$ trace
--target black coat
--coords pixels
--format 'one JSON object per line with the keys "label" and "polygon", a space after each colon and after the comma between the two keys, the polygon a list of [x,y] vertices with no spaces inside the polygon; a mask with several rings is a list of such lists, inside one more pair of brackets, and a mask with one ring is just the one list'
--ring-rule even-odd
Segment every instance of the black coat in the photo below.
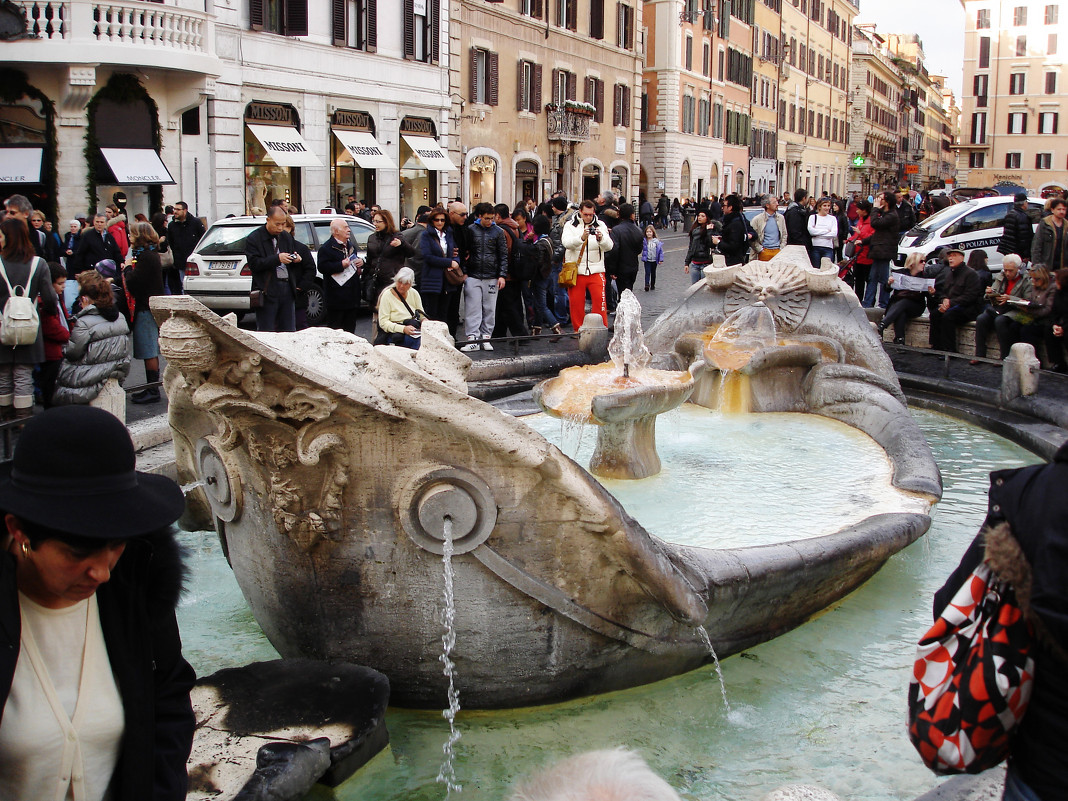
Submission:
{"label": "black coat", "polygon": [[294,249],[301,258],[300,262],[288,266],[295,288],[295,297],[294,301],[296,309],[306,309],[308,304],[308,291],[315,285],[316,269],[316,263],[310,248],[294,236]]}
{"label": "black coat", "polygon": [[869,255],[874,260],[892,260],[897,256],[900,237],[898,215],[894,210],[884,211],[878,209],[871,209],[870,223],[875,233],[863,243],[870,245]]}
{"label": "black coat", "polygon": [[106,232],[102,235],[93,228],[89,228],[82,232],[79,246],[73,258],[73,269],[68,268],[68,277],[73,277],[83,270],[92,269],[100,260],[111,259],[119,266],[123,263],[123,258],[116,242],[110,233]]}
{"label": "black coat", "polygon": [[733,211],[724,217],[719,250],[724,256],[727,265],[741,264],[748,246],[746,225],[740,211]]}
{"label": "black coat", "polygon": [[903,233],[911,229],[916,223],[916,215],[915,206],[906,195],[897,207],[896,211],[898,219],[898,227],[899,233]]}
{"label": "black coat", "polygon": [[134,311],[149,310],[149,299],[153,296],[164,295],[164,290],[159,252],[154,248],[149,250],[139,246],[132,248],[136,264],[131,268],[124,269],[124,278],[127,290],[133,297],[135,302]]}
{"label": "black coat", "polygon": [[978,273],[963,263],[955,270],[946,265],[936,279],[936,289],[935,300],[939,303],[944,299],[949,298],[951,308],[957,307],[974,318],[981,311],[983,299],[983,288]]}
{"label": "black coat", "polygon": [[[406,259],[414,252],[414,248],[402,239],[399,231],[392,234],[377,230],[369,236],[367,243],[367,266],[364,271],[364,286],[373,285],[373,295],[369,295],[368,299],[377,309],[377,300],[382,291],[392,284],[398,270],[403,267]],[[389,244],[394,238],[399,239],[402,243],[395,247]]]}
{"label": "black coat", "polygon": [[1021,210],[1018,206],[1014,206],[1006,215],[1003,225],[1003,233],[1001,241],[996,251],[1003,254],[1017,254],[1025,261],[1030,260],[1031,256],[1034,233],[1031,220],[1025,211]]}
{"label": "black coat", "polygon": [[351,248],[351,243],[341,244],[332,236],[319,248],[317,256],[317,271],[323,275],[323,285],[327,309],[353,309],[359,307],[361,296],[361,282],[359,273],[349,278],[343,285],[339,285],[332,276],[345,270],[342,261],[346,258],[356,259],[357,255]]}
{"label": "black coat", "polygon": [[637,275],[644,238],[641,229],[630,219],[618,222],[612,229],[611,236],[614,244],[610,253],[616,254],[611,272],[612,276],[625,275]]}
{"label": "black coat", "polygon": [[787,209],[784,214],[784,218],[787,230],[787,242],[792,245],[802,245],[808,249],[812,247],[811,236],[808,230],[807,221],[810,214],[805,206],[796,205]]}
{"label": "black coat", "polygon": [[[297,252],[294,238],[287,231],[281,231],[277,236],[278,253],[276,252],[272,239],[265,226],[260,226],[246,238],[245,253],[255,287],[265,292],[269,290],[275,279],[277,267],[281,264],[279,254]],[[290,284],[296,296],[298,270],[287,266]]]}
{"label": "black coat", "polygon": [[[108,581],[97,590],[100,621],[113,674],[123,702],[125,727],[113,785],[114,801],[185,801],[187,790],[186,764],[190,751],[195,723],[189,696],[196,674],[181,655],[181,643],[175,613],[184,573],[179,546],[169,532],[152,538],[140,538],[130,542]],[[21,625],[13,556],[0,555],[0,705],[6,705],[19,653]]]}
{"label": "black coat", "polygon": [[172,220],[167,227],[167,246],[174,255],[174,264],[176,268],[183,268],[188,258],[205,232],[205,228],[199,219],[187,213],[185,221],[181,222],[176,219]]}
{"label": "black coat", "polygon": [[[1068,494],[1063,490],[1068,484],[1068,447],[1067,443],[1059,449],[1050,464],[998,471],[991,474],[988,513],[984,529],[1007,521],[1032,569],[1031,607],[1048,632],[1049,639],[1068,650]],[[1042,799],[1063,798],[1068,782],[1068,764],[1063,757],[1068,745],[1068,666],[1060,662],[1045,643],[1034,650],[1035,676],[1031,701],[1013,742],[1009,759],[1023,781]],[[947,583],[935,596],[935,611],[941,611],[983,557],[984,536],[980,533]]]}

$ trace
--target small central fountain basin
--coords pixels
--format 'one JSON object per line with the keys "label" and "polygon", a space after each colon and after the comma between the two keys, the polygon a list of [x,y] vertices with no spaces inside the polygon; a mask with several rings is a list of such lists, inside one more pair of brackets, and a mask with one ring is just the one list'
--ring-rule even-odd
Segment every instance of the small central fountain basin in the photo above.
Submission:
{"label": "small central fountain basin", "polygon": [[[595,412],[595,405],[601,406],[598,400],[627,390],[640,389],[647,395],[652,390],[664,390],[672,396],[681,396],[692,386],[692,377],[686,372],[650,369],[646,368],[635,370],[630,376],[623,376],[617,367],[610,362],[600,364],[571,367],[563,370],[557,378],[547,380],[540,385],[540,403],[548,414],[571,421],[599,425],[603,422]],[[658,402],[651,408],[646,409],[645,413],[665,411],[663,402]]]}

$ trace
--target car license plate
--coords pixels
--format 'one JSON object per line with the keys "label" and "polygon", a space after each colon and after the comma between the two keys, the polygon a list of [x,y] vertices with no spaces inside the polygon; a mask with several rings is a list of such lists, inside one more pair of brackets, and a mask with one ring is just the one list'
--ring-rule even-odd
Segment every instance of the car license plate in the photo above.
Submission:
{"label": "car license plate", "polygon": [[237,262],[229,261],[210,261],[208,264],[208,270],[220,270],[231,271],[235,266]]}

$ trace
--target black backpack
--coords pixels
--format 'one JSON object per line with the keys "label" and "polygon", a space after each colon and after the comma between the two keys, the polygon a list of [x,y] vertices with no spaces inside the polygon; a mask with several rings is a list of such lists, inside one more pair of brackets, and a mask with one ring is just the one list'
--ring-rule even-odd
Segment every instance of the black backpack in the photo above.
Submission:
{"label": "black backpack", "polygon": [[540,264],[539,257],[536,244],[521,238],[516,244],[514,250],[515,257],[510,270],[510,277],[520,281],[528,281],[534,278]]}

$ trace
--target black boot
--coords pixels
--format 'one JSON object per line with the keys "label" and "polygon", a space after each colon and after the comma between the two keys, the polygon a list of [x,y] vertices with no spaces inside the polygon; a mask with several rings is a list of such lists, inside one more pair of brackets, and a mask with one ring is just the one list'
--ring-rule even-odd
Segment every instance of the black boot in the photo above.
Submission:
{"label": "black boot", "polygon": [[[147,404],[159,402],[161,399],[160,391],[158,386],[153,386],[134,394],[131,399],[131,402],[137,404]],[[153,383],[159,381],[159,370],[146,370],[146,383]]]}

